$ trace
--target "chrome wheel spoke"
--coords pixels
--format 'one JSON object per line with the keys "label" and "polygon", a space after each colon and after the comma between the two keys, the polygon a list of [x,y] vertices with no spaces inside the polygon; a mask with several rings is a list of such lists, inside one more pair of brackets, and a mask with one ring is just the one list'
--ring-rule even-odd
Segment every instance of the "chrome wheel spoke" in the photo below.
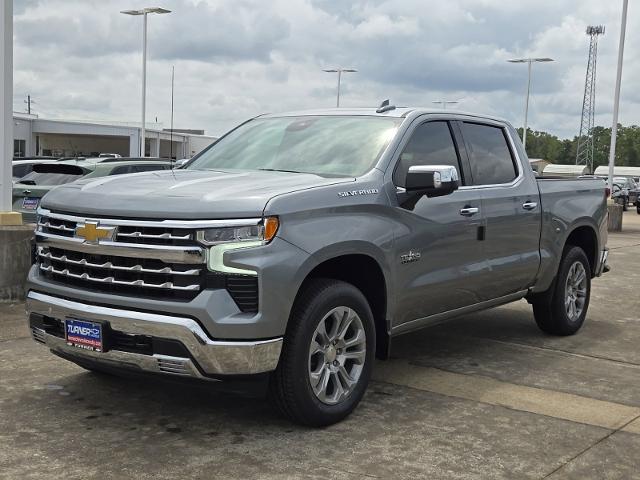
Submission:
{"label": "chrome wheel spoke", "polygon": [[325,320],[322,320],[319,324],[316,330],[314,337],[314,342],[316,337],[320,337],[321,343],[325,345],[329,344],[330,343],[330,339],[329,335],[326,330],[326,325]]}
{"label": "chrome wheel spoke", "polygon": [[351,350],[353,351],[348,351],[342,354],[341,357],[345,360],[352,360],[359,364],[364,363],[365,355],[366,352],[363,350]]}
{"label": "chrome wheel spoke", "polygon": [[352,388],[355,384],[356,382],[343,366],[341,365],[338,369],[337,374],[342,382],[348,389]]}
{"label": "chrome wheel spoke", "polygon": [[328,368],[324,367],[321,371],[320,376],[319,374],[319,379],[315,386],[312,383],[312,387],[317,397],[322,400],[327,398],[326,392],[327,388],[331,375],[331,373]]}
{"label": "chrome wheel spoke", "polygon": [[314,339],[312,342],[310,350],[310,356],[313,356],[320,353],[324,353],[324,347],[321,345]]}
{"label": "chrome wheel spoke", "polygon": [[366,343],[366,339],[365,335],[364,330],[358,330],[355,335],[351,338],[347,340],[344,341],[344,348],[346,349],[362,344]]}
{"label": "chrome wheel spoke", "polygon": [[338,330],[337,328],[336,340],[344,340],[344,337],[356,316],[356,314],[353,310],[349,309],[342,318]]}

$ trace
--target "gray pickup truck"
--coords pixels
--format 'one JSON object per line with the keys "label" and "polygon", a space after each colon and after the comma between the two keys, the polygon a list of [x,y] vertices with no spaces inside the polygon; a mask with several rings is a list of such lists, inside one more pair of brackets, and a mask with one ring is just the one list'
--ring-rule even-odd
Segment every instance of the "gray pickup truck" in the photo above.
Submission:
{"label": "gray pickup truck", "polygon": [[238,126],[179,170],[82,180],[56,188],[45,196],[38,211],[35,263],[30,272],[27,306],[32,337],[57,355],[91,370],[152,372],[160,375],[218,381],[262,374],[269,379],[269,394],[282,412],[294,421],[313,426],[327,425],[345,418],[363,398],[376,358],[386,358],[393,337],[460,315],[527,298],[539,327],[548,334],[569,335],[578,331],[586,317],[592,279],[607,269],[605,183],[600,179],[536,179],[513,126],[501,120],[477,115],[385,106],[377,109],[336,109],[260,116]]}

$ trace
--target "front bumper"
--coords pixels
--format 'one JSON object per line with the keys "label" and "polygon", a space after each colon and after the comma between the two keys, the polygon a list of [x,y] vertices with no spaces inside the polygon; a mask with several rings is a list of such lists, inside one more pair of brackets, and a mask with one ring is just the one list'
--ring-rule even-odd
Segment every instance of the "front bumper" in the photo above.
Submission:
{"label": "front bumper", "polygon": [[112,349],[102,352],[87,351],[67,344],[64,338],[49,333],[41,328],[31,325],[32,335],[35,340],[46,345],[53,351],[66,358],[76,358],[117,368],[131,368],[148,372],[199,378],[212,378],[223,375],[250,375],[274,370],[278,364],[283,338],[251,341],[224,341],[212,340],[195,320],[189,318],[90,305],[32,291],[27,294],[26,308],[30,318],[33,313],[61,323],[68,317],[109,323],[110,328],[124,335],[142,335],[152,338],[176,341],[183,345],[187,355],[183,356],[166,355],[152,352],[142,353]]}

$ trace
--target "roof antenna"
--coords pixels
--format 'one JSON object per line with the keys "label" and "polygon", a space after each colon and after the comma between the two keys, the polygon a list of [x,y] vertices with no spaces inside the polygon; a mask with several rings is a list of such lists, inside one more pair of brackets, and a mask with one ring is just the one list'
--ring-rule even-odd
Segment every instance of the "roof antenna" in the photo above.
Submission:
{"label": "roof antenna", "polygon": [[390,105],[389,99],[385,99],[380,105],[376,111],[376,113],[382,113],[396,109],[396,105]]}

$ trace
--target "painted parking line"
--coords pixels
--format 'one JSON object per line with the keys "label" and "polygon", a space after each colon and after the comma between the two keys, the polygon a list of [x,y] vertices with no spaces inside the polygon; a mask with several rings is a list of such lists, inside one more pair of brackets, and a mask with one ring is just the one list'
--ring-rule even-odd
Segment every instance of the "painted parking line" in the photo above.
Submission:
{"label": "painted parking line", "polygon": [[380,362],[375,365],[373,380],[413,388],[439,394],[460,398],[571,421],[616,430],[631,422],[624,430],[640,434],[640,420],[631,421],[640,417],[640,408],[615,403],[562,392],[508,383],[483,376],[454,373],[432,368],[413,365],[405,360]]}

